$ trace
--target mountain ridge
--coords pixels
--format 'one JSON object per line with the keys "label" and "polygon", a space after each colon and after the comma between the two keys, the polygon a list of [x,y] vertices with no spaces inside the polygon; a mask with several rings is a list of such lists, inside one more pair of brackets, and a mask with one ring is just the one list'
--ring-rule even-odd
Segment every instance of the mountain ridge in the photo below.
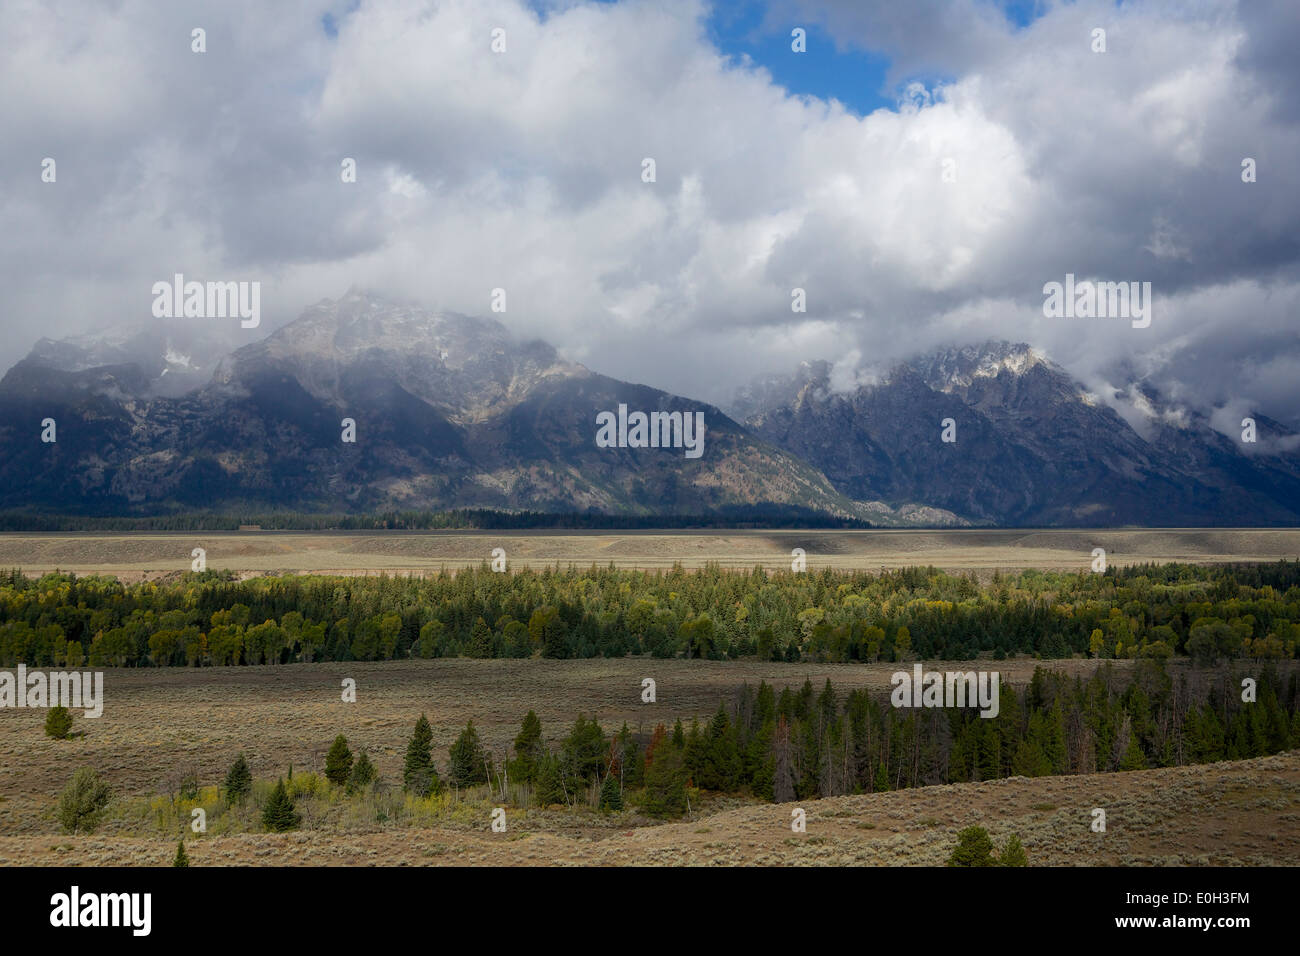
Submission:
{"label": "mountain ridge", "polygon": [[[837,492],[818,471],[757,437],[710,404],[610,378],[564,359],[544,341],[516,342],[501,323],[395,303],[358,289],[314,304],[292,323],[223,357],[206,385],[176,397],[156,396],[128,366],[56,373],[43,389],[27,365],[0,379],[1,508],[126,513],[194,508],[372,511],[475,507],[631,514],[703,514],[739,506],[786,506],[887,524],[964,523],[959,517],[906,502],[898,509],[879,501],[850,499]],[[596,448],[596,415],[623,405],[643,411],[703,412],[707,421],[706,454],[696,462],[668,449]],[[48,446],[14,423],[57,420],[58,442]],[[346,419],[355,430],[356,443],[344,441]]]}
{"label": "mountain ridge", "polygon": [[[837,489],[848,495],[876,494],[887,501],[923,495],[935,506],[950,509],[978,523],[1055,526],[1098,524],[1196,525],[1293,523],[1300,519],[1300,462],[1281,450],[1295,438],[1272,419],[1256,415],[1257,425],[1268,438],[1267,450],[1250,451],[1214,429],[1204,414],[1166,404],[1156,392],[1135,382],[1151,407],[1149,436],[1138,434],[1124,417],[1035,348],[1003,341],[938,351],[898,363],[856,387],[834,388],[830,362],[803,363],[784,383],[772,375],[737,398],[746,423],[762,436],[821,469]],[[947,421],[952,423],[951,442],[942,441]]]}
{"label": "mountain ridge", "polygon": [[[497,320],[439,311],[354,288],[336,300],[322,299],[270,335],[214,358],[207,342],[208,379],[175,395],[159,384],[177,362],[172,337],[141,334],[110,340],[42,341],[0,380],[0,509],[126,515],[203,508],[345,512],[469,508],[636,515],[708,514],[739,507],[803,509],[888,526],[1270,525],[1300,522],[1300,464],[1272,447],[1295,438],[1267,417],[1257,421],[1272,446],[1246,449],[1214,429],[1205,415],[1170,404],[1140,381],[1124,385],[1149,427],[1141,435],[1111,406],[1032,345],[998,341],[935,350],[880,369],[846,369],[823,360],[803,362],[790,375],[768,375],[739,390],[730,410],[606,376],[567,359],[541,340],[519,341]],[[705,414],[707,451],[698,462],[665,448],[596,448],[597,415],[623,404],[632,410]],[[58,442],[40,443],[36,424],[52,416],[58,423]],[[342,442],[345,419],[355,423],[356,443]],[[189,329],[190,340],[205,343],[202,330]]]}

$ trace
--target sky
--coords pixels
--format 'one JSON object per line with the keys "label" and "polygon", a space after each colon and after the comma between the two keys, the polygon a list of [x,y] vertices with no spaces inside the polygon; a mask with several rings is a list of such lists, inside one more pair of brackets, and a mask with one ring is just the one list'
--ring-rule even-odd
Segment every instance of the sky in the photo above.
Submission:
{"label": "sky", "polygon": [[[1230,427],[1239,410],[1300,424],[1300,101],[1300,5],[1290,0],[1102,2],[793,0],[561,2],[513,0],[218,0],[190,3],[7,0],[0,8],[0,367],[18,361],[37,341],[148,320],[154,283],[180,272],[190,279],[261,282],[263,325],[233,334],[251,341],[353,286],[468,314],[489,314],[493,288],[506,289],[506,312],[493,315],[523,338],[543,337],[568,357],[606,374],[722,404],[753,376],[791,370],[799,360],[830,359],[844,388],[912,355],[999,338],[1034,345],[1131,418],[1127,383],[1138,380]],[[1146,329],[1122,319],[1045,317],[1043,285],[1066,278],[1152,283],[1153,315]],[[343,158],[356,160],[356,183],[339,176]],[[206,30],[206,53],[192,51],[193,28]],[[43,159],[56,160],[56,182],[42,182]],[[804,289],[806,312],[792,312],[792,289]],[[1244,160],[1254,160],[1255,182],[1242,182]],[[655,160],[655,181],[643,181],[644,159]],[[496,28],[504,30],[505,52],[491,49]]]}

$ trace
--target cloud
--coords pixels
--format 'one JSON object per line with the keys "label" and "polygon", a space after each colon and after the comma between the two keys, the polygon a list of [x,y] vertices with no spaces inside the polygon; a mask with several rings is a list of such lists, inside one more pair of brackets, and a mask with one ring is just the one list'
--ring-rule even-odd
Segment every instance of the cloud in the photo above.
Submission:
{"label": "cloud", "polygon": [[[543,12],[515,0],[253,3],[103,5],[57,0],[4,5],[0,26],[0,169],[8,188],[0,192],[0,275],[6,286],[4,364],[18,359],[37,337],[147,316],[152,282],[171,275],[263,281],[263,333],[354,283],[468,314],[487,313],[493,288],[508,290],[507,325],[605,373],[720,402],[756,373],[791,368],[800,359],[831,358],[841,382],[858,380],[842,357],[857,352],[865,369],[923,350],[995,338],[1035,343],[1091,385],[1133,376],[1191,405],[1220,408],[1249,395],[1272,418],[1296,421],[1298,186],[1294,71],[1273,38],[1295,28],[1288,5],[1052,4],[1022,29],[989,4],[773,4],[766,24],[787,33],[790,16],[821,23],[840,45],[888,53],[901,104],[860,118],[820,99],[789,95],[760,64],[724,58],[708,41],[708,7],[697,0],[548,4]],[[1153,282],[1156,313],[1150,329],[1134,330],[1125,321],[1044,319],[1041,288],[1064,275]],[[41,157],[58,158],[58,184],[39,182]],[[190,29],[208,29],[208,53],[190,52]],[[1241,183],[1240,161],[1257,159],[1258,183]],[[340,182],[342,158],[357,160],[358,182]],[[1091,52],[1093,27],[1107,29],[1107,53]],[[806,290],[807,313],[791,312],[793,288]],[[505,29],[506,53],[492,52],[491,31]],[[641,181],[644,158],[655,159],[656,182]]]}

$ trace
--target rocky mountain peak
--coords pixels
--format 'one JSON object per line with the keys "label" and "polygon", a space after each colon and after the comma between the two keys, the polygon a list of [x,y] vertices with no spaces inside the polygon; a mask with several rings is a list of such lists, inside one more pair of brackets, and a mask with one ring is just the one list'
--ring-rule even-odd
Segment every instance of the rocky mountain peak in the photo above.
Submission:
{"label": "rocky mountain peak", "polygon": [[583,366],[563,360],[548,343],[519,341],[496,319],[435,310],[355,287],[338,299],[324,299],[306,309],[302,315],[263,340],[243,347],[226,358],[213,379],[218,387],[248,388],[251,381],[269,376],[292,379],[314,398],[342,407],[380,383],[397,386],[457,421],[479,420],[503,402],[513,401],[544,379],[590,375]]}
{"label": "rocky mountain peak", "polygon": [[971,386],[978,378],[995,378],[1004,373],[1019,377],[1037,366],[1045,366],[1054,372],[1065,373],[1042,353],[1025,343],[1012,343],[1005,341],[990,341],[980,344],[942,350],[916,358],[905,364],[921,376],[929,386],[940,391],[950,391],[954,388]]}

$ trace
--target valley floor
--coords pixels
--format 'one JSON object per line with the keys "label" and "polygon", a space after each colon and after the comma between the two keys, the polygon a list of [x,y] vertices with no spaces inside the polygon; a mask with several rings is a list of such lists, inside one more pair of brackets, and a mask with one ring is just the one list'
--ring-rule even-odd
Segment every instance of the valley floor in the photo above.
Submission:
{"label": "valley floor", "polygon": [[736,568],[790,568],[792,549],[803,548],[808,568],[868,569],[932,565],[948,571],[1090,570],[1095,547],[1105,549],[1109,565],[1155,562],[1217,563],[1235,561],[1271,561],[1300,558],[1300,529],[968,529],[964,530],[564,532],[412,532],[358,533],[274,532],[83,534],[0,534],[0,568],[19,567],[32,575],[57,570],[116,576],[126,581],[175,577],[191,568],[193,548],[204,548],[208,568],[250,575],[281,572],[328,574],[428,573],[489,562],[493,548],[504,548],[509,568],[605,564],[631,568],[701,567],[707,563]]}

